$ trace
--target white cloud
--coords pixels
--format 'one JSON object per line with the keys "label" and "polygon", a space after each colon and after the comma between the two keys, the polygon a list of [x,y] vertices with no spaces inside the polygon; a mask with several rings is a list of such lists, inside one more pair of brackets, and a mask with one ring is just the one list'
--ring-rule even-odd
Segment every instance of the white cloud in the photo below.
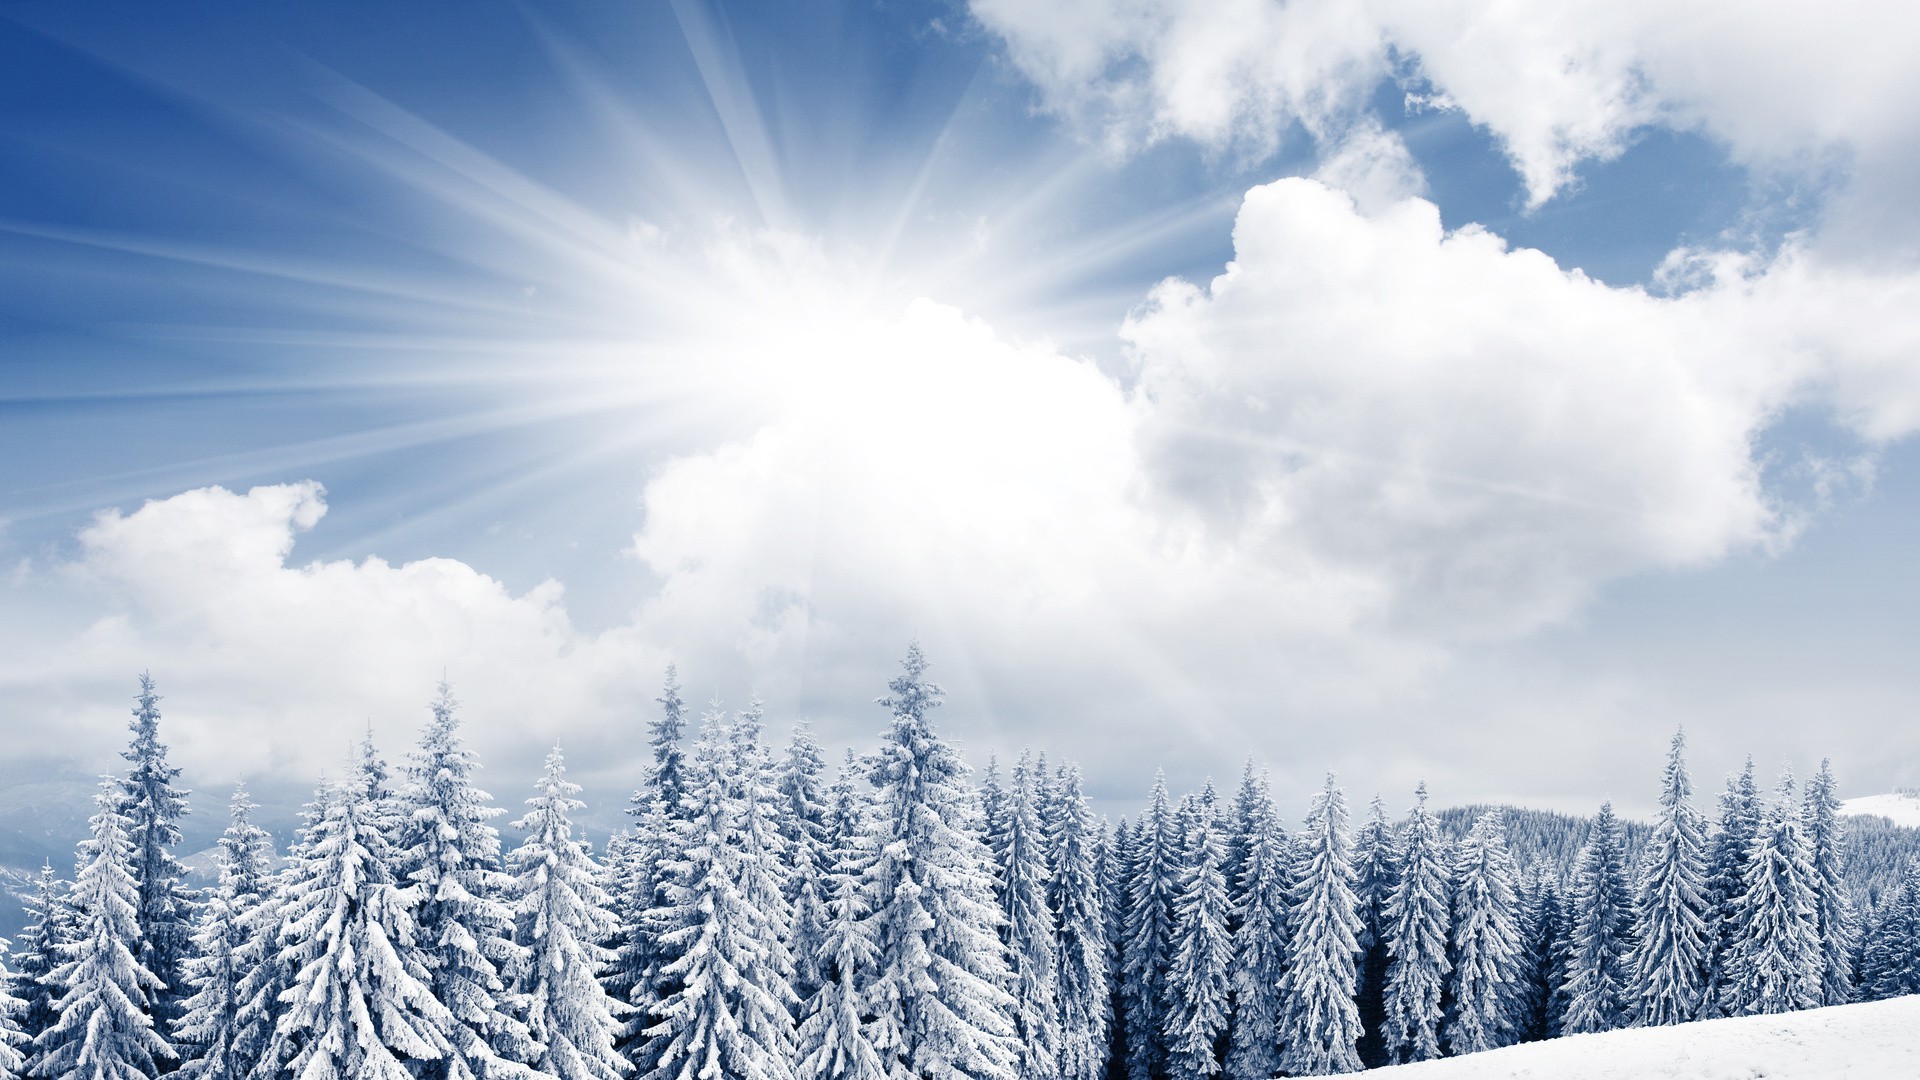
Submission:
{"label": "white cloud", "polygon": [[152,668],[168,698],[168,736],[185,762],[220,777],[251,775],[307,780],[342,760],[348,742],[370,721],[395,753],[412,739],[434,685],[445,671],[468,701],[480,745],[529,754],[559,738],[597,746],[610,738],[609,705],[656,683],[664,658],[637,646],[623,632],[589,638],[571,629],[556,582],[515,597],[498,582],[456,560],[427,559],[395,566],[376,558],[288,565],[297,534],[313,527],[327,510],[320,486],[309,482],[255,488],[243,494],[211,487],[149,502],[130,513],[104,511],[78,535],[78,555],[60,569],[95,615],[72,639],[16,643],[2,680],[17,711],[46,717],[47,745],[15,745],[14,751],[94,753],[121,740],[125,713],[99,705],[127,697],[133,672]]}
{"label": "white cloud", "polygon": [[1550,4],[1495,3],[1488,0],[1084,0],[1066,5],[972,0],[975,17],[1007,41],[1010,56],[1060,112],[1094,117],[1119,140],[1171,135],[1267,148],[1293,121],[1335,135],[1389,71],[1390,57],[1409,63],[1504,144],[1535,205],[1566,186],[1581,161],[1619,154],[1636,128],[1653,123],[1704,130],[1750,164],[1803,166],[1834,154],[1872,160],[1886,147],[1907,143],[1920,120],[1919,8],[1869,0],[1751,3],[1717,0],[1677,5],[1650,0],[1579,0]]}
{"label": "white cloud", "polygon": [[[1676,260],[1677,297],[1607,286],[1475,228],[1445,233],[1433,205],[1381,184],[1365,209],[1318,182],[1293,178],[1250,191],[1235,225],[1235,261],[1210,283],[1163,282],[1123,328],[1137,371],[1129,385],[1049,346],[1011,342],[956,310],[921,300],[892,311],[806,302],[791,320],[744,325],[745,432],[684,449],[650,476],[633,554],[661,584],[624,627],[593,635],[572,627],[557,583],[516,594],[478,569],[450,560],[300,562],[295,543],[326,509],[316,484],[191,492],[102,516],[80,533],[63,580],[92,615],[86,627],[13,642],[0,681],[9,708],[52,719],[63,741],[109,749],[121,739],[123,677],[148,666],[161,675],[183,761],[309,779],[370,713],[391,748],[406,741],[443,666],[469,704],[476,744],[493,760],[527,760],[553,739],[609,770],[631,763],[661,666],[679,659],[696,700],[758,688],[784,717],[815,710],[828,739],[864,742],[878,718],[868,705],[907,636],[927,641],[975,746],[1018,745],[1037,736],[1094,763],[1147,759],[1198,772],[1258,749],[1313,768],[1353,751],[1353,726],[1300,719],[1379,720],[1416,704],[1464,643],[1511,638],[1571,616],[1606,581],[1778,544],[1800,520],[1765,487],[1755,442],[1784,408],[1833,408],[1867,438],[1894,438],[1920,425],[1914,280],[1844,272],[1797,248],[1766,265],[1715,256]],[[1487,724],[1522,724],[1527,710],[1510,706]]]}

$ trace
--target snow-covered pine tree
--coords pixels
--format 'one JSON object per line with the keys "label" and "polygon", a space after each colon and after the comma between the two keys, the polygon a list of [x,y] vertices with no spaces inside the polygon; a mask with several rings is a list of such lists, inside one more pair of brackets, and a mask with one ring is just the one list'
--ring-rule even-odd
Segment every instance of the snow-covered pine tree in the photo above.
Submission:
{"label": "snow-covered pine tree", "polygon": [[1885,897],[1866,936],[1861,964],[1860,996],[1866,1000],[1880,1000],[1920,992],[1920,859],[1909,859],[1903,869],[1898,887]]}
{"label": "snow-covered pine tree", "polygon": [[1398,876],[1384,906],[1383,943],[1389,957],[1385,993],[1385,1048],[1389,1061],[1401,1063],[1437,1058],[1441,1053],[1440,1031],[1443,1014],[1442,998],[1451,969],[1449,947],[1451,888],[1446,846],[1437,820],[1427,806],[1428,791],[1423,781],[1416,789],[1416,801],[1401,832]]}
{"label": "snow-covered pine tree", "polygon": [[17,995],[23,1003],[18,1017],[21,1029],[29,1045],[56,1021],[59,992],[48,976],[61,964],[61,949],[76,938],[76,923],[64,882],[55,876],[50,864],[44,864],[32,891],[22,900],[26,925],[14,943],[12,954]]}
{"label": "snow-covered pine tree", "polygon": [[1449,1019],[1447,1037],[1449,1049],[1456,1054],[1471,1053],[1506,1045],[1513,1040],[1513,1014],[1522,955],[1516,887],[1517,872],[1507,845],[1502,811],[1495,809],[1483,813],[1458,848],[1454,871],[1452,1014]]}
{"label": "snow-covered pine tree", "polygon": [[[997,754],[990,753],[983,774],[979,797],[981,811],[982,837],[996,866],[1004,866],[1008,826],[1006,789],[1002,782]],[[997,877],[995,884],[996,903],[1005,911],[1005,881]]]}
{"label": "snow-covered pine tree", "polygon": [[1797,807],[1793,806],[1793,779],[1790,770],[1783,773],[1775,802],[1757,834],[1746,866],[1745,891],[1738,899],[1734,913],[1741,931],[1728,959],[1725,1004],[1732,1015],[1745,1015],[1787,1012],[1820,1005],[1822,964],[1813,881],[1814,873]]}
{"label": "snow-covered pine tree", "polygon": [[1566,919],[1556,879],[1536,865],[1524,888],[1525,900],[1522,919],[1523,949],[1520,992],[1516,997],[1516,1036],[1521,1042],[1537,1041],[1553,1037],[1558,1033],[1560,1007],[1565,1003],[1559,989],[1564,982],[1567,953]]}
{"label": "snow-covered pine tree", "polygon": [[822,983],[822,964],[826,962],[825,943],[829,898],[824,891],[832,860],[832,846],[827,837],[824,779],[825,759],[808,723],[802,722],[794,727],[778,772],[781,799],[780,832],[787,855],[786,899],[791,913],[791,933],[787,948],[794,962],[794,991],[801,1003],[810,998]]}
{"label": "snow-covered pine tree", "polygon": [[1728,779],[1727,787],[1719,799],[1719,818],[1709,843],[1707,893],[1711,944],[1707,994],[1709,1015],[1724,1016],[1735,1014],[1726,984],[1726,965],[1735,944],[1744,933],[1738,921],[1738,903],[1745,890],[1746,867],[1762,818],[1762,808],[1755,777],[1753,761],[1749,756],[1740,775]]}
{"label": "snow-covered pine tree", "polygon": [[1643,861],[1637,901],[1636,938],[1629,960],[1630,979],[1627,1000],[1639,1025],[1669,1025],[1698,1018],[1704,1009],[1710,954],[1704,825],[1688,801],[1692,788],[1683,757],[1684,733],[1675,733],[1671,744],[1659,802],[1660,810]]}
{"label": "snow-covered pine tree", "polygon": [[1280,983],[1285,971],[1288,934],[1287,894],[1291,886],[1291,849],[1273,803],[1269,780],[1262,774],[1250,793],[1243,790],[1236,802],[1237,831],[1245,840],[1239,880],[1233,883],[1236,924],[1231,982],[1233,1001],[1225,1069],[1228,1080],[1267,1080],[1280,1069],[1279,1017],[1281,1013]]}
{"label": "snow-covered pine tree", "polygon": [[1561,1028],[1565,1035],[1606,1031],[1625,1026],[1631,1018],[1626,997],[1628,976],[1626,960],[1631,944],[1631,904],[1624,849],[1619,826],[1610,802],[1604,803],[1593,822],[1575,869],[1570,905],[1572,917],[1571,950],[1565,984],[1568,1002]]}
{"label": "snow-covered pine tree", "polygon": [[748,864],[769,857],[765,850],[749,852],[743,835],[751,828],[741,791],[761,787],[758,780],[733,775],[742,766],[740,724],[716,709],[706,715],[687,775],[686,812],[676,856],[666,864],[660,950],[669,960],[661,971],[674,988],[654,1006],[648,1054],[655,1080],[725,1077],[741,1080],[790,1080],[795,1054],[790,965],[783,965],[785,924],[751,894],[765,888],[771,871]]}
{"label": "snow-covered pine tree", "polygon": [[1283,1046],[1283,1066],[1294,1075],[1326,1075],[1360,1070],[1358,1052],[1359,1020],[1355,1004],[1359,919],[1353,885],[1354,874],[1345,795],[1329,773],[1323,790],[1314,797],[1301,838],[1299,875],[1290,897],[1289,953],[1281,990],[1284,1009],[1279,1025]]}
{"label": "snow-covered pine tree", "polygon": [[34,1049],[36,1074],[49,1080],[149,1080],[170,1065],[175,1053],[143,1006],[162,989],[161,979],[140,964],[139,889],[132,870],[137,853],[125,815],[125,788],[109,777],[95,800],[98,809],[91,821],[91,839],[83,844],[71,897],[77,921],[75,940],[61,947],[61,964],[45,977],[59,992],[55,1022],[38,1036]]}
{"label": "snow-covered pine tree", "polygon": [[396,800],[402,819],[396,862],[402,881],[421,886],[422,899],[414,914],[434,994],[453,1016],[456,1024],[446,1033],[454,1051],[419,1070],[425,1080],[520,1076],[538,1053],[509,985],[527,952],[513,941],[513,911],[506,900],[513,881],[502,869],[500,837],[491,820],[503,813],[471,779],[479,763],[464,746],[452,688],[443,682],[430,706],[431,717],[410,760],[406,778]]}
{"label": "snow-covered pine tree", "polygon": [[1242,777],[1229,811],[1226,839],[1226,861],[1222,868],[1235,908],[1230,917],[1229,930],[1237,933],[1239,925],[1239,892],[1250,850],[1259,826],[1258,819],[1261,812],[1261,778],[1253,759],[1249,757],[1244,764]]}
{"label": "snow-covered pine tree", "polygon": [[1122,815],[1103,849],[1098,877],[1103,891],[1107,915],[1110,1022],[1107,1049],[1108,1066],[1106,1080],[1133,1080],[1131,1069],[1134,1061],[1133,1043],[1128,1033],[1131,999],[1128,987],[1126,933],[1131,923],[1131,889],[1137,856],[1136,831],[1127,818]]}
{"label": "snow-covered pine tree", "polygon": [[1132,852],[1125,868],[1126,901],[1119,945],[1119,974],[1127,1050],[1128,1080],[1159,1080],[1166,1075],[1167,1052],[1164,1019],[1169,1005],[1165,975],[1170,962],[1179,837],[1163,774],[1157,772],[1149,806],[1132,832]]}
{"label": "snow-covered pine tree", "polygon": [[655,700],[662,710],[649,724],[652,759],[645,781],[632,797],[628,813],[637,819],[634,833],[622,838],[617,856],[610,846],[609,858],[619,930],[611,944],[616,956],[601,980],[612,999],[634,1006],[629,1020],[615,1038],[617,1048],[642,1076],[652,1069],[646,1054],[654,1004],[673,989],[659,972],[669,960],[658,953],[659,918],[666,905],[664,894],[664,864],[678,854],[676,847],[686,813],[687,765],[680,743],[685,727],[685,706],[674,665],[667,666],[661,696]]}
{"label": "snow-covered pine tree", "polygon": [[1041,828],[1035,794],[1034,765],[1030,755],[1023,753],[1012,771],[1012,785],[1002,793],[1000,842],[997,850],[999,889],[1004,919],[1002,934],[1012,972],[1013,1018],[1021,1055],[1015,1070],[1019,1076],[1049,1077],[1058,1076],[1059,1040],[1055,926],[1046,895],[1052,875],[1046,859],[1047,840]]}
{"label": "snow-covered pine tree", "polygon": [[[281,868],[270,877],[265,891],[244,919],[245,938],[237,963],[243,973],[238,991],[236,1045],[243,1046],[254,1060],[252,1075],[260,1080],[278,1080],[287,1059],[283,1055],[296,1051],[297,1044],[280,1036],[277,1028],[285,1010],[281,998],[293,985],[295,974],[292,964],[299,953],[288,953],[289,947],[304,944],[293,940],[289,928],[296,885],[307,866],[310,839],[320,836],[329,788],[322,784],[314,800],[301,809],[302,825],[296,832]],[[392,867],[384,863],[392,852],[390,834],[381,823],[383,817],[391,825],[391,803],[380,812],[368,793],[379,786],[367,783],[358,766],[350,766],[342,786],[355,790],[361,801],[357,821],[379,841],[373,850],[383,862],[382,869],[391,879]],[[407,902],[411,903],[415,894],[408,893]],[[411,943],[404,949],[412,956]]]}
{"label": "snow-covered pine tree", "polygon": [[400,809],[396,802],[389,765],[378,749],[370,725],[359,746],[359,756],[350,769],[348,782],[361,786],[367,819],[381,829],[391,845],[399,842],[402,825],[399,819]]}
{"label": "snow-covered pine tree", "polygon": [[792,912],[787,903],[789,858],[780,827],[784,800],[779,790],[776,766],[760,739],[763,728],[762,703],[755,697],[730,723],[731,794],[739,810],[735,836],[741,852],[741,876],[736,883],[742,894],[773,926],[776,939],[769,952],[768,967],[774,978],[786,982],[790,999],[795,966],[787,944],[792,934]]}
{"label": "snow-covered pine tree", "polygon": [[1357,1001],[1363,1031],[1358,1049],[1364,1066],[1371,1068],[1388,1063],[1387,1041],[1383,1034],[1386,1024],[1386,980],[1389,958],[1383,931],[1385,904],[1395,885],[1398,855],[1395,835],[1387,820],[1379,794],[1372,796],[1368,821],[1357,837],[1355,854],[1356,868],[1355,890],[1360,906],[1361,928],[1357,936],[1361,949]]}
{"label": "snow-covered pine tree", "polygon": [[249,917],[271,885],[272,843],[270,836],[251,821],[255,808],[243,784],[230,797],[230,824],[219,842],[219,881],[204,905],[194,937],[195,953],[186,963],[185,972],[190,991],[174,1041],[184,1061],[180,1075],[201,1080],[246,1080],[265,1046],[249,1036],[241,1021],[247,945],[253,932]]}
{"label": "snow-covered pine tree", "polygon": [[1819,772],[1807,783],[1802,806],[1802,825],[1813,873],[1811,884],[1814,895],[1816,929],[1822,954],[1820,1005],[1843,1005],[1853,999],[1853,954],[1858,942],[1857,918],[1844,877],[1845,829],[1838,812],[1841,806],[1829,760],[1823,759]]}
{"label": "snow-covered pine tree", "polygon": [[1055,930],[1054,948],[1058,1038],[1058,1074],[1061,1080],[1101,1080],[1107,1067],[1111,998],[1105,892],[1100,875],[1099,829],[1086,800],[1078,766],[1064,765],[1051,789],[1048,841],[1054,864],[1046,895]]}
{"label": "snow-covered pine tree", "polygon": [[150,673],[142,673],[130,728],[134,736],[123,755],[131,767],[120,788],[129,841],[133,847],[133,873],[138,893],[139,957],[142,965],[162,981],[152,993],[148,1005],[160,1031],[169,1031],[179,1017],[186,990],[183,966],[192,949],[193,917],[191,892],[184,884],[184,869],[171,851],[182,839],[177,821],[188,813],[187,792],[173,786],[181,770],[169,764],[166,746],[158,740],[159,702]]}
{"label": "snow-covered pine tree", "polygon": [[525,1004],[529,1033],[541,1050],[533,1065],[542,1076],[566,1080],[616,1080],[631,1068],[615,1051],[616,1013],[623,1007],[608,997],[597,976],[613,956],[601,943],[613,932],[615,919],[586,843],[573,837],[572,813],[583,808],[579,785],[566,780],[564,757],[557,746],[548,756],[525,815],[512,824],[528,835],[511,856],[516,941],[529,952],[514,990]]}
{"label": "snow-covered pine tree", "polygon": [[884,1080],[888,1075],[867,1034],[863,988],[878,957],[869,933],[865,880],[871,854],[865,849],[860,829],[858,800],[853,786],[856,764],[851,753],[829,794],[823,832],[829,839],[828,872],[823,890],[826,918],[817,966],[821,982],[802,1008],[803,1019],[797,1033],[795,1080]]}
{"label": "snow-covered pine tree", "polygon": [[872,1041],[890,1075],[928,1079],[1006,1080],[1014,1075],[1019,1056],[1011,1014],[1015,1004],[1005,989],[1012,979],[998,934],[999,910],[995,907],[991,858],[980,838],[979,806],[965,782],[966,766],[957,753],[936,735],[927,714],[941,702],[942,690],[924,678],[927,663],[915,644],[880,704],[891,711],[892,722],[871,762],[869,778],[876,791],[871,820],[873,861],[867,873],[877,965],[867,1000],[874,1014]]}
{"label": "snow-covered pine tree", "polygon": [[1182,837],[1167,983],[1168,1006],[1164,1036],[1167,1042],[1169,1075],[1176,1080],[1210,1080],[1222,1071],[1217,1047],[1227,1028],[1231,998],[1232,939],[1228,925],[1230,902],[1222,865],[1226,860],[1226,847],[1215,818],[1213,789],[1210,784],[1181,820]]}
{"label": "snow-covered pine tree", "polygon": [[[16,976],[0,960],[0,1078],[14,1080],[25,1075],[29,1062],[29,1040],[20,1023],[26,1009],[26,1002],[15,994]],[[4,955],[6,942],[0,938],[0,956]]]}
{"label": "snow-covered pine tree", "polygon": [[420,886],[401,888],[391,870],[393,855],[369,811],[362,785],[322,783],[287,875],[281,911],[279,963],[292,975],[282,995],[273,1041],[255,1075],[313,1080],[414,1080],[408,1066],[439,1060],[455,1052],[446,1033],[457,1025],[451,1013],[434,995],[412,912],[421,899]]}

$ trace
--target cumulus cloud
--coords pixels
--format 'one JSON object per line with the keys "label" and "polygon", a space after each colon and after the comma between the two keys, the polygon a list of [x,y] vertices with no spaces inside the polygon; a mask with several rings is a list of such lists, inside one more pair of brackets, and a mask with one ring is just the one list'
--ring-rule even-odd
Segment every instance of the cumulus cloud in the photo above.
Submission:
{"label": "cumulus cloud", "polygon": [[[528,760],[553,739],[609,770],[632,764],[661,667],[679,659],[696,699],[759,690],[782,718],[813,714],[830,740],[862,743],[877,725],[871,699],[907,637],[923,639],[955,694],[954,724],[980,750],[1044,739],[1097,765],[1152,760],[1190,778],[1256,750],[1308,773],[1356,752],[1351,721],[1419,708],[1464,645],[1516,638],[1569,617],[1605,582],[1784,543],[1801,517],[1769,484],[1758,443],[1785,409],[1826,409],[1868,440],[1896,438],[1920,426],[1920,389],[1912,375],[1920,281],[1844,270],[1796,247],[1767,262],[1708,254],[1675,256],[1670,294],[1607,286],[1475,227],[1447,232],[1433,204],[1383,183],[1364,205],[1318,181],[1290,178],[1249,192],[1234,228],[1235,260],[1210,282],[1168,281],[1155,288],[1121,330],[1135,368],[1124,381],[1048,345],[1013,341],[957,310],[922,299],[891,311],[805,304],[805,319],[755,329],[754,350],[776,350],[751,388],[752,421],[673,456],[647,477],[631,556],[658,585],[623,626],[593,634],[572,626],[558,583],[519,593],[455,560],[301,562],[296,543],[326,512],[317,484],[193,491],[102,515],[80,532],[60,577],[92,614],[84,627],[14,643],[0,677],[7,702],[107,748],[120,740],[122,686],[99,689],[100,673],[162,672],[182,759],[309,779],[370,714],[391,747],[408,738],[443,667],[468,703],[477,745],[494,760]],[[1535,715],[1515,706],[1487,711],[1487,740]]]}
{"label": "cumulus cloud", "polygon": [[1920,11],[1870,0],[1757,5],[1721,0],[1681,5],[1644,0],[1580,0],[1551,4],[1492,3],[1487,0],[1090,0],[1044,5],[972,0],[975,17],[1006,40],[1011,58],[1059,111],[1094,119],[1116,142],[1177,135],[1212,143],[1269,147],[1294,122],[1314,133],[1337,132],[1388,75],[1417,74],[1503,143],[1535,206],[1568,185],[1580,161],[1617,155],[1639,127],[1654,123],[1705,131],[1748,163],[1800,167],[1835,156],[1873,158],[1890,145],[1906,143],[1920,118],[1920,74],[1910,44],[1920,37]]}
{"label": "cumulus cloud", "polygon": [[556,738],[577,738],[584,749],[616,738],[618,706],[656,683],[663,660],[620,632],[589,638],[569,626],[560,585],[551,581],[520,595],[462,562],[436,558],[395,565],[376,559],[288,564],[298,534],[314,527],[327,511],[321,487],[306,482],[253,488],[244,494],[211,487],[145,503],[130,513],[106,510],[78,534],[78,552],[57,571],[82,594],[74,605],[96,613],[71,639],[17,643],[3,677],[15,710],[44,717],[48,745],[21,750],[91,752],[121,740],[123,714],[92,706],[124,696],[132,673],[151,668],[178,709],[169,708],[169,737],[185,761],[224,777],[252,774],[306,780],[344,758],[347,741],[371,724],[396,752],[425,717],[423,705],[444,672],[468,699],[482,746],[529,755]]}

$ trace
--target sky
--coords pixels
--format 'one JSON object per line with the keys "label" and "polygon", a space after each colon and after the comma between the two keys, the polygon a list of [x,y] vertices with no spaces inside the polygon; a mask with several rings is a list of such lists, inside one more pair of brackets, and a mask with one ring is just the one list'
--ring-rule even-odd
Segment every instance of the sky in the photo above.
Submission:
{"label": "sky", "polygon": [[1480,0],[929,0],[204,3],[13,0],[0,10],[0,766],[16,776],[93,775],[115,767],[138,671],[158,680],[173,755],[199,790],[306,791],[367,730],[399,758],[446,678],[499,797],[514,802],[556,741],[603,809],[625,801],[668,662],[702,711],[764,699],[775,734],[804,718],[830,747],[869,745],[886,718],[873,702],[915,639],[949,693],[943,727],[977,761],[1031,747],[1080,761],[1104,806],[1120,813],[1164,770],[1175,787],[1233,783],[1250,757],[1301,803],[1326,770],[1397,808],[1423,778],[1441,801],[1649,809],[1667,739],[1684,727],[1699,787],[1710,791],[1750,753],[1766,773],[1832,758],[1846,795],[1920,783],[1920,210],[1920,7],[1867,0],[1516,5]]}

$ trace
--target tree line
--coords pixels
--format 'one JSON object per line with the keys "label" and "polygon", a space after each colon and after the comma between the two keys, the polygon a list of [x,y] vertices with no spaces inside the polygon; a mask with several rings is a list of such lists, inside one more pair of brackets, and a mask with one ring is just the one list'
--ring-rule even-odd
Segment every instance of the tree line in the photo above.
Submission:
{"label": "tree line", "polygon": [[[392,770],[368,738],[341,777],[321,784],[283,861],[237,789],[212,889],[192,890],[174,853],[187,803],[159,736],[158,695],[142,675],[124,777],[103,783],[71,883],[43,870],[0,990],[0,1075],[125,1080],[171,1073],[210,1080],[454,1080],[539,1077],[585,1080],[1243,1080],[1340,1073],[1576,1033],[1785,1011],[1920,991],[1920,865],[1907,861],[1895,885],[1869,900],[1847,882],[1845,835],[1829,767],[1798,789],[1790,775],[1763,799],[1751,763],[1729,783],[1712,821],[1695,809],[1680,736],[1670,746],[1656,821],[1633,845],[1608,804],[1588,823],[1573,866],[1516,858],[1505,810],[1486,807],[1449,828],[1421,785],[1404,817],[1390,821],[1378,797],[1356,830],[1342,790],[1329,775],[1298,830],[1285,828],[1266,779],[1250,765],[1230,799],[1207,788],[1175,798],[1160,777],[1141,812],[1114,825],[1092,813],[1077,767],[1023,754],[1005,773],[990,763],[980,783],[930,720],[943,695],[916,646],[879,703],[891,717],[876,751],[830,766],[805,724],[777,751],[766,741],[762,708],[706,710],[694,734],[671,667],[651,729],[648,777],[628,808],[634,822],[596,855],[572,826],[580,792],[554,750],[506,849],[445,685],[405,766]],[[1563,828],[1521,813],[1522,849],[1549,852]]]}

